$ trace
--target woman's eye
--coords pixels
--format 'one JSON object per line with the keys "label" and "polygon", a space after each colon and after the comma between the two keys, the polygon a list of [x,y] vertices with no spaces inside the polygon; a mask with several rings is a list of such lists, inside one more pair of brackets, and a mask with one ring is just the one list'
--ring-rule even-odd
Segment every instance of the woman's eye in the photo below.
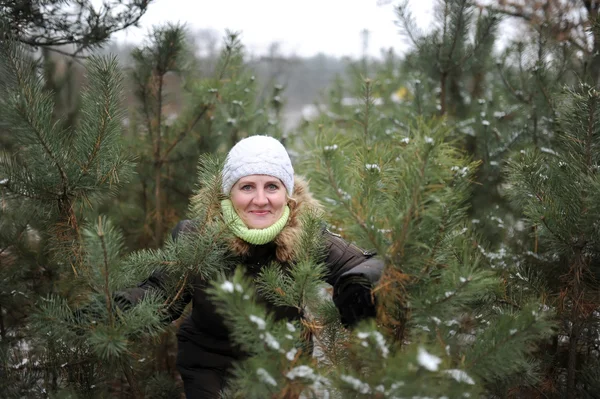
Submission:
{"label": "woman's eye", "polygon": [[243,185],[241,188],[241,190],[246,191],[248,191],[252,189],[252,186],[250,185]]}
{"label": "woman's eye", "polygon": [[267,188],[269,189],[267,190],[273,191],[277,190],[279,187],[275,184],[269,184]]}

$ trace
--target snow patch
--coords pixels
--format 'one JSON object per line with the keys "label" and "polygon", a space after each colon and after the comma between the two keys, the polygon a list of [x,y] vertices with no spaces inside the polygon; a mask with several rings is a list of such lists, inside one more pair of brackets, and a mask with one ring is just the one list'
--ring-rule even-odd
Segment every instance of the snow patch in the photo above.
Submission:
{"label": "snow patch", "polygon": [[261,333],[260,338],[264,339],[267,346],[275,350],[279,350],[280,349],[280,345],[279,343],[274,336],[273,336],[268,332],[264,333],[266,334],[262,334]]}
{"label": "snow patch", "polygon": [[289,352],[286,353],[286,357],[289,361],[293,361],[297,353],[297,349],[296,348],[292,348]]}
{"label": "snow patch", "polygon": [[220,288],[224,291],[229,293],[233,293],[234,291],[234,287],[233,283],[229,281],[226,281],[222,283]]}
{"label": "snow patch", "polygon": [[266,370],[262,368],[258,368],[256,372],[260,380],[260,381],[273,386],[277,386],[277,382],[276,381]]}
{"label": "snow patch", "polygon": [[249,317],[250,321],[254,322],[257,326],[259,330],[264,330],[266,326],[266,324],[265,320],[259,317],[254,315],[250,315]]}
{"label": "snow patch", "polygon": [[366,394],[370,393],[371,390],[369,385],[368,384],[363,382],[355,377],[346,375],[343,375],[339,378],[343,381],[347,383],[356,391],[362,394]]}
{"label": "snow patch", "polygon": [[306,378],[315,379],[315,375],[313,369],[305,365],[301,365],[294,368],[287,373],[286,376],[288,379],[293,380],[296,378]]}
{"label": "snow patch", "polygon": [[443,371],[447,374],[448,374],[458,382],[462,382],[470,385],[474,385],[476,383],[475,382],[465,371],[457,369],[450,369]]}
{"label": "snow patch", "polygon": [[430,371],[437,371],[440,363],[443,361],[438,357],[427,352],[424,348],[420,347],[418,351],[417,360],[420,365]]}

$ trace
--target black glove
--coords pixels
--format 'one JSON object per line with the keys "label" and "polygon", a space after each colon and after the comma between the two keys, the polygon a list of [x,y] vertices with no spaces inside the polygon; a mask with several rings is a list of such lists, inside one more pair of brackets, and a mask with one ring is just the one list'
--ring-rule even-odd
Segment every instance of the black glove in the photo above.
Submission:
{"label": "black glove", "polygon": [[337,290],[333,299],[341,315],[341,323],[347,328],[355,326],[360,321],[367,318],[371,318],[376,316],[376,306],[371,291],[370,285],[363,280],[345,281]]}

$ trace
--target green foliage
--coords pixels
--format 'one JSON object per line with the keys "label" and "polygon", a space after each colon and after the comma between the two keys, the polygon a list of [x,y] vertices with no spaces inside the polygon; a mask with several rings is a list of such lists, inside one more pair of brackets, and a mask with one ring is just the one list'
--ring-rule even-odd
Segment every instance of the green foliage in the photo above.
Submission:
{"label": "green foliage", "polygon": [[59,201],[75,199],[91,203],[96,195],[105,195],[127,180],[125,174],[131,166],[127,158],[120,154],[120,122],[123,115],[120,108],[121,79],[115,59],[90,58],[88,70],[90,82],[83,95],[84,111],[81,123],[76,131],[64,131],[52,121],[53,106],[50,94],[43,91],[43,83],[35,70],[35,64],[24,51],[15,45],[3,46],[1,69],[4,77],[1,87],[5,101],[2,111],[3,127],[14,135],[15,143],[20,149],[18,156],[3,155],[2,172],[9,180],[4,186],[15,194],[36,201],[36,206],[44,208]]}
{"label": "green foliage", "polygon": [[[387,261],[398,266],[397,284],[388,290],[396,293],[397,305],[383,304],[384,311],[394,313],[402,323],[406,317],[412,328],[440,329],[432,318],[441,322],[458,307],[470,309],[445,327],[464,339],[479,334],[485,342],[495,334],[479,326],[482,321],[504,320],[507,312],[519,314],[520,325],[538,338],[539,352],[509,363],[519,369],[502,371],[505,375],[490,379],[485,368],[476,371],[490,393],[498,395],[563,395],[573,397],[589,395],[593,383],[590,376],[582,386],[580,368],[596,360],[589,336],[595,336],[597,321],[597,287],[596,168],[597,97],[594,87],[577,85],[595,72],[593,57],[556,31],[557,23],[567,17],[547,13],[530,20],[535,29],[527,30],[513,42],[497,42],[500,17],[494,4],[484,8],[467,1],[440,1],[434,23],[427,34],[419,31],[406,1],[397,7],[398,21],[405,37],[415,46],[403,59],[395,60],[391,51],[382,62],[356,64],[347,80],[334,86],[324,114],[311,126],[304,126],[306,147],[317,147],[316,155],[304,164],[321,199],[330,206],[332,229],[384,255]],[[417,173],[425,158],[423,149],[413,150],[414,132],[424,129],[445,128],[442,141],[468,156],[472,163],[455,164],[453,171],[464,176],[466,190],[455,201],[436,191],[435,185],[455,187],[444,175],[432,177],[391,168],[394,151],[414,157],[397,156],[399,165],[405,158]],[[542,330],[526,329],[528,308],[543,315]],[[365,188],[372,177],[364,173],[367,165],[381,176],[374,195]],[[510,358],[489,353],[489,358],[506,365]],[[358,71],[375,79],[365,89]],[[365,93],[366,106],[355,106],[359,92]],[[449,198],[446,216],[435,207]],[[534,341],[517,343],[518,350],[529,347]],[[531,10],[516,8],[510,12],[525,15]],[[394,222],[394,216],[407,220],[405,226]],[[467,324],[480,332],[465,334]],[[441,161],[442,172],[454,167]],[[396,192],[394,177],[404,185]],[[416,122],[419,116],[431,123]]]}
{"label": "green foliage", "polygon": [[48,391],[60,396],[70,394],[89,398],[97,383],[107,394],[110,379],[118,375],[137,344],[131,342],[132,337],[155,336],[165,328],[158,320],[163,301],[149,296],[137,307],[127,312],[115,313],[112,301],[113,277],[123,250],[123,236],[103,217],[94,226],[87,223],[88,210],[114,194],[130,177],[132,170],[131,158],[122,151],[122,135],[121,76],[116,59],[108,57],[90,57],[87,66],[87,81],[82,94],[80,119],[74,124],[65,124],[56,119],[52,94],[46,88],[44,79],[30,53],[13,42],[4,40],[0,55],[2,106],[2,130],[11,136],[11,144],[0,156],[0,170],[2,202],[2,231],[0,245],[3,281],[1,285],[2,306],[0,320],[2,340],[2,376],[17,381],[10,389],[9,395],[37,397]]}
{"label": "green foliage", "polygon": [[161,374],[156,374],[149,380],[145,390],[145,398],[152,399],[167,399],[179,397],[182,395],[181,389],[171,377],[167,375]]}
{"label": "green foliage", "polygon": [[327,270],[324,264],[320,263],[324,253],[323,243],[321,239],[321,231],[322,227],[321,220],[316,213],[309,213],[302,216],[301,220],[303,231],[299,241],[296,257],[297,261],[290,270],[275,262],[261,269],[257,281],[257,292],[269,302],[277,306],[286,306],[297,308],[302,315],[310,309],[317,308],[322,304],[322,296],[320,295],[321,285],[327,274]]}
{"label": "green foliage", "polygon": [[540,280],[545,282],[548,307],[556,309],[561,328],[558,336],[566,337],[557,343],[549,361],[557,363],[567,374],[565,384],[557,387],[564,392],[570,392],[578,397],[590,396],[596,383],[590,374],[580,374],[574,369],[584,363],[594,364],[598,357],[588,349],[595,347],[594,335],[598,332],[597,311],[598,276],[600,272],[597,261],[599,250],[597,220],[599,209],[597,204],[600,197],[597,169],[598,129],[598,90],[583,83],[578,88],[566,90],[558,101],[561,110],[555,129],[556,141],[552,151],[525,151],[514,156],[509,165],[510,196],[524,214],[539,247],[537,255],[526,260],[527,264],[538,271]]}
{"label": "green foliage", "polygon": [[[302,339],[298,327],[286,321],[275,322],[256,301],[251,282],[244,278],[242,270],[238,270],[234,276],[216,281],[211,292],[218,301],[220,310],[231,327],[233,340],[253,356],[235,367],[235,379],[229,389],[229,397],[257,398],[272,395],[297,394],[301,392],[308,397],[325,394],[334,397],[370,397],[379,393],[389,395],[425,395],[434,396],[443,393],[450,397],[481,392],[475,381],[476,375],[482,382],[489,378],[496,380],[530,368],[521,363],[523,350],[539,337],[547,333],[550,326],[545,318],[530,307],[523,310],[529,314],[504,314],[495,318],[495,325],[471,338],[466,334],[458,334],[441,324],[436,330],[432,341],[418,332],[411,339],[411,344],[401,351],[388,344],[384,335],[371,324],[364,324],[351,336],[338,325],[325,327],[336,331],[344,344],[343,358],[313,358],[311,353],[298,348],[296,342]],[[444,336],[445,348],[435,341]],[[496,367],[496,362],[502,362],[503,367]],[[486,326],[485,319],[480,325]]]}
{"label": "green foliage", "polygon": [[[301,164],[310,179],[312,188],[327,206],[327,218],[334,230],[365,247],[375,249],[386,264],[384,275],[374,291],[378,301],[378,325],[365,321],[353,332],[344,329],[339,322],[336,309],[327,295],[317,294],[323,270],[318,256],[297,261],[286,274],[278,264],[268,266],[255,281],[257,291],[239,269],[233,277],[224,276],[214,283],[212,292],[232,332],[232,339],[253,356],[237,364],[229,393],[231,397],[258,397],[303,394],[309,397],[327,394],[334,397],[411,396],[458,396],[497,392],[504,382],[526,385],[535,383],[539,375],[532,353],[553,331],[552,312],[545,310],[536,297],[516,305],[502,286],[502,271],[491,268],[483,249],[466,225],[467,207],[475,163],[468,162],[456,148],[451,130],[442,123],[416,121],[412,127],[396,128],[386,109],[378,109],[372,100],[371,81],[364,85],[364,103],[361,110],[346,118],[348,126],[341,131],[334,121],[321,120],[313,140],[309,140]],[[277,322],[260,304],[260,300],[297,307],[298,298],[317,298],[307,307],[301,329],[283,321]],[[309,332],[316,349],[316,356],[305,346],[297,346]]]}
{"label": "green foliage", "polygon": [[[192,291],[195,277],[212,282],[211,292],[232,332],[231,339],[252,356],[236,364],[228,397],[443,397],[531,395],[593,397],[597,385],[598,287],[598,142],[598,93],[595,87],[574,84],[579,77],[586,79],[595,69],[593,55],[578,56],[574,42],[558,43],[552,24],[544,24],[498,51],[499,14],[466,0],[439,1],[432,31],[420,33],[405,2],[396,7],[400,27],[415,47],[402,59],[389,51],[379,63],[363,58],[330,88],[326,112],[286,139],[298,170],[310,176],[312,189],[326,206],[326,213],[309,215],[301,221],[305,229],[293,265],[268,264],[253,282],[233,263],[226,244],[231,237],[219,217],[221,155],[240,138],[257,133],[281,137],[282,86],[275,86],[268,96],[260,95],[238,34],[227,32],[220,57],[210,64],[195,56],[180,25],[153,28],[148,40],[133,52],[128,102],[122,99],[123,79],[114,57],[90,57],[78,112],[62,109],[60,88],[52,77],[52,63],[38,64],[27,50],[5,40],[0,50],[0,310],[0,390],[6,397],[180,397],[179,382],[158,371],[168,352],[156,350],[156,342],[167,342],[173,331],[164,321],[182,310],[181,299]],[[327,272],[320,241],[324,217],[330,229],[374,252],[385,262],[385,273],[373,292],[378,304],[378,320],[361,323],[355,330],[345,329],[322,281]],[[163,274],[164,287],[144,294],[134,305],[122,307],[117,297],[155,272]],[[302,321],[280,320],[265,310],[265,303],[297,309]],[[176,241],[163,237],[185,215],[192,220]]]}
{"label": "green foliage", "polygon": [[528,151],[518,156],[510,163],[511,196],[528,218],[532,224],[540,227],[540,238],[546,240],[551,251],[570,256],[577,246],[596,248],[596,226],[590,223],[598,212],[597,201],[598,196],[597,169],[597,150],[599,133],[597,120],[599,115],[597,105],[598,95],[595,89],[582,85],[579,90],[567,92],[561,103],[562,113],[557,126],[557,148],[550,152]]}

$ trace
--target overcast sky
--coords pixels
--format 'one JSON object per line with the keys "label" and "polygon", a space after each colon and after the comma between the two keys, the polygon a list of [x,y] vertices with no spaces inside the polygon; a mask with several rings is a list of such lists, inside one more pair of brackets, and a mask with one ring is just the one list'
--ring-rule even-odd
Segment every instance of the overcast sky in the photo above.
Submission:
{"label": "overcast sky", "polygon": [[[203,0],[155,0],[141,20],[141,28],[131,28],[114,36],[117,41],[140,43],[152,25],[170,22],[184,22],[191,29],[214,29],[220,34],[224,34],[226,29],[241,31],[243,44],[254,54],[264,54],[272,42],[279,42],[281,51],[287,55],[310,56],[321,52],[331,55],[360,57],[363,48],[361,32],[366,29],[370,32],[368,54],[379,57],[381,48],[393,48],[401,53],[408,45],[406,39],[398,33],[398,29],[395,24],[396,17],[394,7],[399,1],[365,0]],[[432,7],[435,0],[408,0],[412,11],[422,28],[426,28],[432,21]]]}

